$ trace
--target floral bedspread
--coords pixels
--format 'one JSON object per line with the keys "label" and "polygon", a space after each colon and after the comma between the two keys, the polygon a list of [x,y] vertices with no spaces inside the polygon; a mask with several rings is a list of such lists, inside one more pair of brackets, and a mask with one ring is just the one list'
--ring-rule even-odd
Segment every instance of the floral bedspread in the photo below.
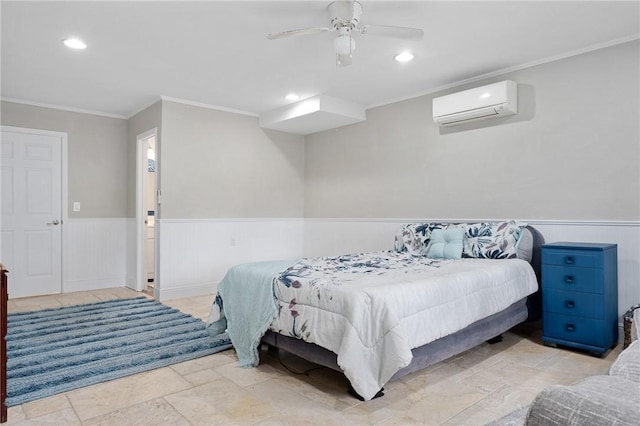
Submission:
{"label": "floral bedspread", "polygon": [[277,332],[317,344],[338,354],[338,363],[356,391],[366,399],[371,398],[400,369],[409,364],[412,358],[411,349],[420,346],[457,331],[478,320],[498,312],[537,290],[537,282],[532,268],[527,262],[517,259],[490,260],[480,259],[440,260],[391,251],[382,251],[312,259],[304,259],[287,269],[274,280],[274,292],[277,300],[278,314],[270,328]]}
{"label": "floral bedspread", "polygon": [[[472,259],[444,260],[412,255],[406,252],[382,251],[321,258],[302,259],[273,278],[273,292],[278,312],[269,329],[319,345],[336,353],[338,363],[356,391],[366,399],[371,399],[396,372],[410,363],[412,358],[411,349],[423,345],[460,330],[474,322],[498,312],[537,290],[537,282],[532,268],[527,262],[517,259]],[[211,320],[219,317],[218,311],[222,304],[214,303]],[[250,299],[246,293],[242,297]]]}
{"label": "floral bedspread", "polygon": [[309,319],[299,320],[300,310],[309,306],[301,307],[305,303],[300,297],[310,297],[314,299],[319,308],[335,312],[334,295],[343,291],[352,292],[359,288],[367,288],[379,284],[388,283],[390,278],[399,279],[413,275],[426,275],[448,261],[440,259],[430,259],[424,256],[413,256],[393,251],[382,252],[349,254],[340,256],[303,259],[276,277],[274,290],[279,304],[277,325],[285,327],[273,331],[290,336],[307,340],[312,336],[309,330]]}

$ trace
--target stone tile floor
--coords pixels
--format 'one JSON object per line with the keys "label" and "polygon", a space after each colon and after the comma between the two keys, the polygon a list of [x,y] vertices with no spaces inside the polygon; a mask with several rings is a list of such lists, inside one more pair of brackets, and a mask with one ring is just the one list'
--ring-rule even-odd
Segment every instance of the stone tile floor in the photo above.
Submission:
{"label": "stone tile floor", "polygon": [[[260,365],[252,370],[237,367],[235,352],[231,350],[163,368],[95,385],[9,408],[7,425],[254,425],[411,425],[483,425],[529,403],[540,390],[552,384],[568,384],[586,376],[606,373],[621,350],[620,344],[601,359],[579,352],[542,346],[540,322],[520,325],[504,335],[504,341],[493,345],[485,344],[387,385],[384,397],[368,402],[360,402],[346,393],[347,381],[341,374],[325,368],[312,370],[304,374],[294,374],[284,367],[298,371],[310,370],[315,365],[288,354],[263,351]],[[8,300],[9,313],[138,296],[142,294],[123,288],[109,289]],[[168,301],[164,303],[206,321],[213,295]]]}

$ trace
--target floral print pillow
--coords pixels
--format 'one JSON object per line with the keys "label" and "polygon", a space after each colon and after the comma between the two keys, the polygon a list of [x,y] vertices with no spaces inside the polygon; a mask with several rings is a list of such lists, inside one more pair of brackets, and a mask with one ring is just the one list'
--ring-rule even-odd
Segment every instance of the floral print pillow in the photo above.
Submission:
{"label": "floral print pillow", "polygon": [[523,230],[528,224],[513,221],[507,222],[492,222],[470,223],[463,225],[465,229],[463,253],[462,256],[468,258],[479,258],[496,259],[517,258],[517,243]]}
{"label": "floral print pillow", "polygon": [[432,230],[437,229],[444,229],[446,225],[439,223],[415,223],[403,225],[395,236],[395,251],[400,252],[406,251],[414,255],[426,255],[427,247]]}

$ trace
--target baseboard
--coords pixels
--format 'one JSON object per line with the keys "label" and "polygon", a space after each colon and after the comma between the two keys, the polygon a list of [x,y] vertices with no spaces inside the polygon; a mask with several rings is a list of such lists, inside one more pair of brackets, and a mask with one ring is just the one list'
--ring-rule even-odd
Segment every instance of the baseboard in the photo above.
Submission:
{"label": "baseboard", "polygon": [[111,288],[120,288],[125,286],[125,277],[121,277],[119,278],[92,279],[69,281],[64,281],[63,284],[62,293],[67,293],[80,291],[97,290]]}
{"label": "baseboard", "polygon": [[162,301],[185,298],[199,296],[207,297],[205,296],[210,294],[213,302],[213,296],[217,290],[217,283],[211,282],[207,283],[186,286],[182,287],[164,288],[160,285],[159,292],[159,300]]}

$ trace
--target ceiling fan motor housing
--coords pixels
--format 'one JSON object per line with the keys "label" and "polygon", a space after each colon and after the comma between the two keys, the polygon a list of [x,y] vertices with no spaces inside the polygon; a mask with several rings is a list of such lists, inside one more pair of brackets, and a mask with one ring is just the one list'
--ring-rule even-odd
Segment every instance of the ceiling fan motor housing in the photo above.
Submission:
{"label": "ceiling fan motor housing", "polygon": [[344,27],[351,29],[356,28],[360,20],[362,9],[360,2],[356,1],[335,1],[330,3],[328,7],[329,18],[333,27],[339,30]]}

